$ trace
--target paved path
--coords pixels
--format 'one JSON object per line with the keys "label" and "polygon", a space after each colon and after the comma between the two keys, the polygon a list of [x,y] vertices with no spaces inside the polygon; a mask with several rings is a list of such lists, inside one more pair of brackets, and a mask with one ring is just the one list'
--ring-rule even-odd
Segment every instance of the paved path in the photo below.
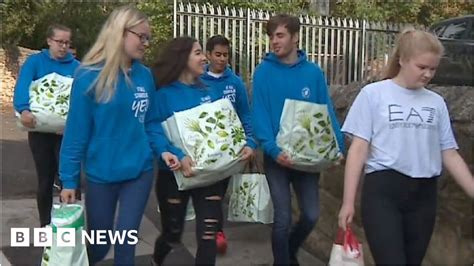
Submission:
{"label": "paved path", "polygon": [[[1,113],[2,130],[0,154],[2,181],[2,187],[0,192],[1,214],[1,225],[0,229],[1,237],[0,265],[38,265],[42,252],[41,248],[28,247],[28,248],[10,247],[10,228],[15,227],[26,227],[33,228],[38,226],[38,217],[34,195],[36,184],[36,179],[34,171],[34,166],[27,142],[27,134],[16,128],[12,112],[5,108]],[[228,254],[218,256],[216,265],[271,265],[272,261],[270,237],[271,227],[267,225],[247,223],[234,223],[226,221],[224,228],[228,241]],[[136,265],[149,265],[154,242],[160,231],[160,225],[155,196],[151,193],[141,225],[136,255]],[[194,255],[196,250],[195,231],[195,222],[190,220],[186,225],[182,241],[183,245],[174,250],[167,258],[164,265],[193,265]],[[307,252],[302,250],[299,255],[300,265],[324,265],[322,262]],[[106,259],[101,265],[112,265],[113,252],[111,250]]]}

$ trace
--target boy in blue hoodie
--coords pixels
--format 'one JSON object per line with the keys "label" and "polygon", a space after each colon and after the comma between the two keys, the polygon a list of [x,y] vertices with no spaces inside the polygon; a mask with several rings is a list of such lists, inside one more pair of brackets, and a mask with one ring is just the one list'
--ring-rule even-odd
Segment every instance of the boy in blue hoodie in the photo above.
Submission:
{"label": "boy in blue hoodie", "polygon": [[[321,69],[315,64],[308,61],[305,52],[297,49],[299,37],[300,23],[297,17],[286,15],[278,15],[271,18],[267,24],[267,31],[273,52],[267,54],[263,61],[256,69],[253,80],[253,92],[252,111],[253,127],[256,138],[262,147],[265,155],[264,166],[274,208],[274,222],[272,230],[272,248],[275,265],[298,265],[297,254],[299,248],[315,226],[319,215],[319,175],[290,169],[292,163],[288,156],[277,146],[276,139],[280,126],[280,121],[285,99],[292,99],[328,105],[333,127],[336,133],[339,146],[343,149],[343,138],[329,96],[325,78]],[[299,219],[292,228],[291,223],[291,205],[290,182],[297,197],[300,213]]]}
{"label": "boy in blue hoodie", "polygon": [[[247,139],[247,143],[243,151],[243,161],[253,156],[256,144],[253,138],[251,123],[251,117],[246,88],[242,80],[228,67],[229,59],[230,43],[228,39],[221,35],[217,35],[210,38],[206,44],[206,57],[210,61],[201,79],[208,85],[217,98],[226,98],[231,101],[242,123],[245,133]],[[224,214],[222,213],[216,238],[217,249],[219,253],[224,254],[227,248],[227,243],[223,229]],[[221,194],[221,198],[223,198],[228,186],[229,178],[222,180],[223,184]]]}
{"label": "boy in blue hoodie", "polygon": [[33,130],[28,133],[28,140],[35,164],[38,179],[37,198],[37,205],[39,213],[41,227],[48,225],[51,219],[50,215],[52,206],[53,192],[53,185],[58,169],[59,153],[62,137],[61,133],[50,133],[34,132],[36,121],[35,117],[31,111],[29,102],[30,98],[29,91],[30,84],[34,81],[54,72],[67,77],[72,77],[80,63],[67,51],[71,44],[71,31],[68,27],[58,24],[52,24],[47,31],[47,43],[50,49],[44,49],[39,53],[29,56],[21,68],[19,74],[15,88],[13,102],[15,111],[20,114],[20,121],[22,125]]}

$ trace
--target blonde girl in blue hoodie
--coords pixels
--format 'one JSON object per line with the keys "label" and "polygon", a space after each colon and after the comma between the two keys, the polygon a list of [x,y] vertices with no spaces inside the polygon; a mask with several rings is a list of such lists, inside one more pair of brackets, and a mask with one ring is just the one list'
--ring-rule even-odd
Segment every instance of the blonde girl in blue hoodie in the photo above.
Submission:
{"label": "blonde girl in blue hoodie", "polygon": [[[156,109],[151,96],[155,89],[151,71],[140,62],[149,43],[151,34],[147,17],[132,6],[123,6],[113,11],[103,26],[97,40],[85,57],[73,83],[69,114],[66,124],[60,156],[60,177],[64,187],[61,193],[62,202],[75,202],[74,190],[78,185],[82,166],[87,177],[86,206],[87,230],[108,230],[123,231],[138,230],[153,181],[153,152],[161,157],[171,169],[179,169],[179,162],[175,156],[164,151],[167,141],[163,134],[160,123],[156,119]],[[114,244],[114,264],[134,265],[135,245],[128,244],[126,240],[124,244]],[[89,263],[94,264],[103,259],[109,250],[109,245],[90,245],[89,250]],[[117,205],[119,206],[117,220],[114,222]]]}

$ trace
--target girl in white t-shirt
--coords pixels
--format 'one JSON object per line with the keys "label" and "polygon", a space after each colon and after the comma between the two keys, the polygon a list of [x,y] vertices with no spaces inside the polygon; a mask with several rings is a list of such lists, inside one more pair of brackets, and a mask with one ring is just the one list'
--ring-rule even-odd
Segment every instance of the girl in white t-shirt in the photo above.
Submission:
{"label": "girl in white t-shirt", "polygon": [[424,256],[432,234],[436,216],[437,178],[441,174],[442,164],[470,197],[474,197],[474,180],[471,172],[457,151],[458,147],[452,132],[448,110],[442,97],[424,88],[434,75],[443,52],[443,46],[435,36],[428,32],[416,30],[406,30],[400,34],[393,54],[389,62],[384,80],[367,85],[361,91],[355,100],[346,118],[342,131],[352,137],[352,143],[349,149],[345,169],[345,178],[343,204],[339,214],[339,226],[344,229],[351,223],[354,215],[354,202],[360,177],[364,168],[366,174],[361,197],[362,220],[368,243],[376,264],[411,264],[420,265]]}

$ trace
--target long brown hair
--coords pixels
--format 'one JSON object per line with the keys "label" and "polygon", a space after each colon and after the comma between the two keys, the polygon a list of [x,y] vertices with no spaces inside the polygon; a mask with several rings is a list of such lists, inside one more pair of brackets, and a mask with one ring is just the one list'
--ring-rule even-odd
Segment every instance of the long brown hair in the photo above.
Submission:
{"label": "long brown hair", "polygon": [[161,52],[157,60],[153,66],[152,71],[154,76],[157,89],[161,87],[172,83],[177,80],[186,68],[188,61],[190,55],[194,44],[197,40],[191,37],[185,36],[175,38],[167,43],[165,47]]}
{"label": "long brown hair", "polygon": [[383,75],[383,79],[389,79],[393,78],[397,76],[400,70],[400,60],[406,60],[413,57],[415,55],[422,53],[430,52],[437,55],[441,56],[444,52],[443,46],[436,36],[431,33],[421,30],[416,30],[412,28],[409,28],[402,31],[397,38],[395,47],[389,59],[384,71]]}

